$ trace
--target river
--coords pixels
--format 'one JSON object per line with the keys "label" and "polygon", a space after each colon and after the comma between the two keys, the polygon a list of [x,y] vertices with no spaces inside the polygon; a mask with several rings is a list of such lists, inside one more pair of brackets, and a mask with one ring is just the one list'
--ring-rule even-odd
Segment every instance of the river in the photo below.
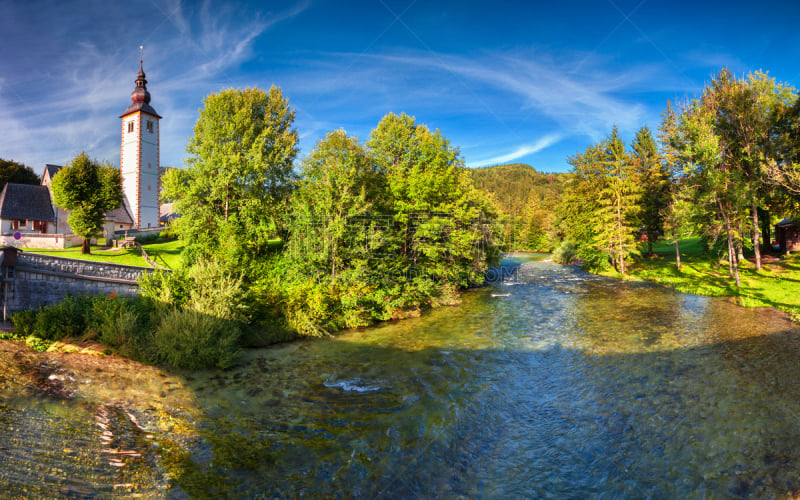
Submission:
{"label": "river", "polygon": [[348,332],[336,337],[248,351],[240,368],[191,374],[164,370],[114,358],[98,358],[75,365],[76,354],[41,359],[7,348],[0,352],[0,489],[10,498],[123,498],[400,497],[404,498],[657,497],[776,497],[800,491],[800,331],[781,314],[771,310],[744,309],[722,300],[679,293],[655,285],[607,279],[530,257],[507,258],[495,284],[465,293],[461,305],[429,311],[421,317]]}

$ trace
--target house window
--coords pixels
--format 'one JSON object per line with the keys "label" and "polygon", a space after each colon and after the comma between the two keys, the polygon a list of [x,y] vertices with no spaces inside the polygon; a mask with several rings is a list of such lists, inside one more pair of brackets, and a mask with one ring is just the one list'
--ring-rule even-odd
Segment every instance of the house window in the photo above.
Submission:
{"label": "house window", "polygon": [[27,227],[27,220],[23,219],[16,219],[12,221],[12,225],[13,229],[17,230],[20,229],[26,229]]}
{"label": "house window", "polygon": [[133,121],[129,121],[128,124],[128,133],[132,133],[134,130],[134,123]]}
{"label": "house window", "polygon": [[123,225],[121,224],[120,223],[119,229],[123,229]]}
{"label": "house window", "polygon": [[154,126],[153,121],[149,120],[146,123],[146,128],[149,133],[153,133],[154,129]]}
{"label": "house window", "polygon": [[34,220],[33,223],[33,229],[34,231],[38,231],[43,234],[46,233],[47,229],[47,222],[45,221]]}

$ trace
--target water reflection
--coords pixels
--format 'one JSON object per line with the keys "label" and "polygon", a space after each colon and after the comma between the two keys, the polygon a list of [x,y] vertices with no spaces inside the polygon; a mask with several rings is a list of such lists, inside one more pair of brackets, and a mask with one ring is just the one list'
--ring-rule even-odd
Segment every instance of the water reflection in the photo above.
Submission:
{"label": "water reflection", "polygon": [[6,385],[0,403],[0,450],[12,459],[0,468],[0,487],[19,495],[151,495],[244,498],[258,496],[422,497],[651,496],[776,496],[800,489],[800,378],[798,333],[780,314],[738,308],[724,301],[685,295],[648,284],[617,282],[569,268],[516,258],[502,282],[466,294],[460,307],[439,309],[422,317],[347,333],[339,337],[250,352],[243,366],[233,371],[186,375],[148,372],[117,374],[137,391],[128,393],[121,381],[99,389],[96,383],[73,383],[74,399],[64,401],[20,396],[19,386]]}

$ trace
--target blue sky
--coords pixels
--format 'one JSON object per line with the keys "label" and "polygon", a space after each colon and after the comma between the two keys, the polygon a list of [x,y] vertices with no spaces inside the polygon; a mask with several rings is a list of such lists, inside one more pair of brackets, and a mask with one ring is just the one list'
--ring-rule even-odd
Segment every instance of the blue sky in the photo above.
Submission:
{"label": "blue sky", "polygon": [[138,66],[140,45],[144,45],[144,65],[154,108],[161,114],[161,164],[183,166],[186,144],[204,97],[223,88],[280,86],[296,113],[295,125],[301,138],[301,157],[328,131],[341,128],[365,141],[384,114],[405,112],[432,128],[437,128],[460,149],[468,167],[511,162],[526,162],[541,171],[568,171],[567,157],[605,136],[616,123],[627,142],[643,124],[656,130],[667,99],[680,102],[695,96],[721,67],[726,66],[739,76],[762,68],[780,81],[800,87],[800,2],[605,0],[574,2],[502,2],[383,0],[352,2],[317,0],[251,3],[158,1],[0,1],[0,157],[22,162],[41,172],[45,163],[65,164],[80,151],[119,164],[120,114],[128,105]]}

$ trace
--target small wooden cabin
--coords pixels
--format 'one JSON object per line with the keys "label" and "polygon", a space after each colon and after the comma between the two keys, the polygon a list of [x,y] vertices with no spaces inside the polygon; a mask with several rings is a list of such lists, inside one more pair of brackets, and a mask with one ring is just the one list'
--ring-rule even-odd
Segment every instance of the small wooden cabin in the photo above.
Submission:
{"label": "small wooden cabin", "polygon": [[783,252],[791,252],[800,250],[800,227],[796,223],[789,219],[784,219],[775,225],[775,231],[776,239],[780,246],[780,250]]}

